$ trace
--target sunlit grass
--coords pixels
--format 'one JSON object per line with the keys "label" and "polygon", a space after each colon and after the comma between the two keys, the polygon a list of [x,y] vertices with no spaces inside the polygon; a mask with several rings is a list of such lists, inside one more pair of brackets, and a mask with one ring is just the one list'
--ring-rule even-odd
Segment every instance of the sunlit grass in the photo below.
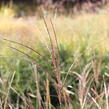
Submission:
{"label": "sunlit grass", "polygon": [[[107,53],[109,50],[108,44],[109,38],[108,39],[109,27],[109,22],[108,15],[102,14],[95,15],[91,14],[93,15],[83,15],[79,17],[73,18],[75,19],[68,17],[63,17],[65,16],[54,18],[52,17],[53,22],[55,27],[57,36],[59,41],[60,42],[64,44],[69,46],[69,48],[71,51],[75,51],[77,50],[81,51],[82,47],[85,51],[86,55],[90,55],[93,51],[96,51],[100,53]],[[21,19],[11,18],[2,18],[0,24],[0,35],[4,36],[2,37],[8,37],[6,38],[11,39],[21,41],[24,43],[29,43],[30,45],[31,46],[37,44],[32,42],[38,42],[48,41],[48,37],[44,24],[43,20],[42,20],[35,18],[26,19],[20,18]],[[49,19],[47,19],[47,20],[52,37],[53,35],[52,29],[50,26]],[[34,47],[37,48],[37,46]]]}
{"label": "sunlit grass", "polygon": [[[85,78],[78,80],[82,83],[87,82],[87,79],[90,79],[90,74],[89,72],[86,78],[82,74],[89,71],[86,70],[90,70],[90,65],[91,67],[91,73],[95,73],[92,66],[94,65],[95,66],[95,70],[99,70],[98,72],[101,77],[101,74],[108,73],[108,60],[104,58],[106,57],[104,56],[108,56],[109,50],[108,41],[109,43],[109,22],[108,15],[106,14],[100,13],[102,14],[84,14],[80,16],[78,16],[74,18],[63,16],[51,17],[56,33],[58,41],[60,51],[61,67],[60,73],[62,78],[62,81],[64,81],[66,75],[65,71],[70,71],[74,72],[73,76],[72,76],[73,72],[69,78],[69,76],[68,76],[66,81],[65,82],[66,87],[69,86],[69,85],[76,89],[78,84],[80,88],[79,92],[83,91],[82,86],[78,82],[74,75],[81,76],[82,78],[82,76]],[[11,89],[9,99],[14,96],[19,94],[25,99],[26,94],[33,94],[32,97],[36,94],[36,90],[35,82],[38,83],[33,80],[34,76],[33,71],[33,66],[29,63],[30,61],[25,55],[15,50],[10,48],[10,46],[20,50],[35,58],[40,64],[50,71],[51,75],[52,73],[55,74],[51,71],[52,67],[51,68],[52,64],[49,65],[48,61],[43,62],[43,59],[42,59],[30,50],[23,47],[23,46],[12,43],[1,39],[4,38],[19,42],[19,43],[24,44],[31,47],[35,50],[39,52],[43,56],[45,56],[48,60],[51,59],[51,49],[49,41],[49,37],[47,33],[45,25],[43,19],[42,19],[35,17],[20,18],[16,18],[12,16],[13,17],[1,17],[0,28],[0,42],[0,63],[1,77],[0,79],[2,79],[5,85],[3,86],[1,90],[5,92],[6,88],[8,89],[8,85],[7,85],[10,80],[11,76],[15,73],[15,79],[13,80],[13,84],[11,84],[14,89],[15,90]],[[49,86],[45,86],[46,82],[46,78],[48,80],[47,75],[39,70],[39,85],[41,91],[43,92],[41,94],[44,98],[46,93],[45,87],[49,89]],[[75,91],[72,100],[76,104],[71,106],[72,109],[76,109],[76,107],[80,108],[83,104],[79,105],[79,100],[81,96],[74,90],[71,92]],[[54,34],[52,28],[50,24],[50,17],[49,15],[46,19],[47,25],[52,38],[54,39]],[[99,104],[103,106],[105,103],[103,105],[100,103],[105,101],[101,97],[101,101],[98,100]],[[86,107],[90,105],[88,103],[91,99],[87,98],[88,99]],[[1,95],[2,99],[6,97],[1,92]],[[99,59],[103,60],[103,63],[100,63]],[[25,105],[24,101],[22,101],[21,105]],[[99,88],[102,86],[97,86],[99,87],[95,87],[95,89]],[[102,93],[102,87],[100,91],[97,92]],[[18,100],[17,96],[14,100]],[[86,84],[85,88],[87,89],[86,85],[90,85],[85,83]],[[18,101],[16,101],[12,100],[13,103]],[[103,79],[99,82],[102,83]],[[52,88],[50,91],[54,91]],[[5,16],[10,15],[9,13]],[[87,94],[85,95],[82,96],[88,96]],[[31,101],[36,101],[32,99]],[[93,63],[93,59],[95,59],[94,61]],[[96,75],[94,78],[96,79]],[[16,93],[15,91],[17,91],[17,94]],[[48,96],[50,96],[49,93]]]}

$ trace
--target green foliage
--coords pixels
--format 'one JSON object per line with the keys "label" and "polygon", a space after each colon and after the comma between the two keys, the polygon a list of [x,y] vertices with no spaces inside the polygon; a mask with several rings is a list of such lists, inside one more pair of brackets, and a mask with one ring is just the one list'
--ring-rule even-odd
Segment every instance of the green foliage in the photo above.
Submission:
{"label": "green foliage", "polygon": [[[95,73],[94,70],[98,70],[99,76],[98,80],[99,82],[96,87],[96,75],[91,84],[92,88],[97,87],[95,88],[98,94],[102,92],[104,83],[103,76],[105,73],[109,74],[109,59],[108,55],[109,51],[108,43],[109,39],[107,34],[109,30],[108,27],[109,21],[106,16],[101,14],[102,15],[89,15],[80,17],[76,19],[67,18],[63,17],[57,18],[55,24],[58,41],[61,66],[60,73],[62,81],[69,91],[72,92],[70,96],[73,102],[69,109],[77,109],[81,108],[78,94],[79,88],[79,84],[82,79],[78,79],[77,75],[74,75],[73,72],[77,72],[80,75],[84,76],[83,73],[89,71],[89,75],[90,77]],[[51,48],[49,40],[46,31],[42,29],[40,34],[37,29],[43,28],[43,24],[42,20],[35,21],[31,22],[28,20],[21,19],[21,22],[11,17],[11,20],[3,19],[2,22],[2,27],[0,27],[0,33],[5,36],[1,36],[11,40],[15,40],[20,43],[31,47],[39,53],[41,54],[41,56],[29,49],[21,45],[4,40],[3,41],[1,37],[0,66],[0,77],[3,81],[3,85],[1,86],[1,91],[5,91],[8,87],[12,77],[14,71],[15,73],[14,79],[11,86],[12,87],[9,92],[9,97],[8,95],[9,102],[16,104],[18,97],[21,101],[20,105],[27,106],[24,102],[26,100],[30,100],[34,106],[38,99],[36,93],[38,93],[38,86],[36,86],[36,80],[33,66],[37,63],[45,69],[49,71],[54,80],[56,80],[55,74],[53,70],[53,66],[51,52]],[[38,73],[38,79],[41,97],[42,97],[43,101],[46,101],[46,89],[47,91],[46,81],[49,80],[50,88],[50,93],[54,97],[50,96],[52,105],[58,108],[59,102],[57,95],[56,90],[52,82],[48,76],[48,74],[40,69],[35,69]],[[19,50],[34,58],[34,62],[28,57],[22,53],[18,51]],[[3,99],[5,98],[5,94],[0,93],[0,97]],[[104,99],[100,99],[99,104],[102,103],[104,106]],[[33,28],[35,25],[33,22],[37,24],[37,28]],[[52,30],[50,27],[50,34],[52,34]],[[11,46],[17,49],[16,50],[9,47]],[[3,26],[7,23],[8,27]],[[108,78],[105,78],[106,83],[108,80]],[[90,101],[90,97],[89,97],[87,102]],[[91,108],[94,109],[93,103]],[[95,69],[92,68],[94,64]],[[88,102],[86,106],[89,106]],[[25,100],[23,101],[22,96]],[[32,24],[33,27],[29,25]],[[29,34],[31,36],[26,36]],[[39,35],[42,34],[43,36]],[[101,28],[102,25],[102,30]],[[89,87],[89,82],[88,85]]]}

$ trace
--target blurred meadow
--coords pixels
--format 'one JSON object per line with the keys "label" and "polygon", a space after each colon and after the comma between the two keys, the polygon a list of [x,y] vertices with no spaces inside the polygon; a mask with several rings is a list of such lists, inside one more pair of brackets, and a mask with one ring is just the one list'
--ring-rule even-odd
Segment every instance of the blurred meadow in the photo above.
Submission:
{"label": "blurred meadow", "polygon": [[3,109],[109,109],[109,43],[109,17],[107,5],[102,8],[97,8],[98,12],[86,12],[83,7],[83,11],[78,11],[75,13],[67,13],[65,10],[65,14],[50,9],[44,8],[36,9],[35,11],[35,6],[32,8],[26,5],[6,5],[2,4],[0,7],[0,108]]}

